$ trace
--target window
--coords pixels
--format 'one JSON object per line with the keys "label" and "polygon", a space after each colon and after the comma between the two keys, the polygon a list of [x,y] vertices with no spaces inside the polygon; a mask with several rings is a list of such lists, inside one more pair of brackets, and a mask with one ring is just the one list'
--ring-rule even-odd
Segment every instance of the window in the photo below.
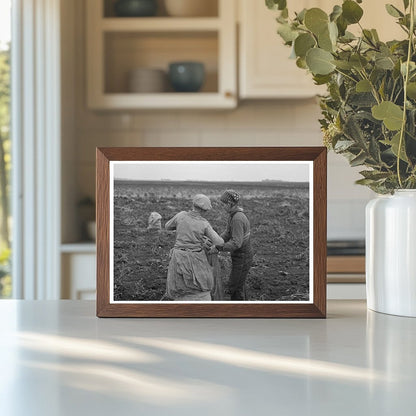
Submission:
{"label": "window", "polygon": [[11,34],[11,0],[0,0],[0,298],[6,298],[11,297],[12,289],[10,261],[11,249],[10,227],[11,223],[10,208],[10,182],[11,160],[10,113],[10,56]]}

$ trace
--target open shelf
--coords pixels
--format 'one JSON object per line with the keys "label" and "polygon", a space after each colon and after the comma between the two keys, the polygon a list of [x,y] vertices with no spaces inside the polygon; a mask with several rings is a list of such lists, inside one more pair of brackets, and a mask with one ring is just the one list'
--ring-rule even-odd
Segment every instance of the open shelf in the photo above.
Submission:
{"label": "open shelf", "polygon": [[[104,90],[105,94],[132,94],[128,87],[128,80],[130,71],[140,68],[148,68],[164,70],[167,79],[169,64],[178,61],[197,61],[203,63],[205,68],[205,80],[200,92],[192,93],[181,93],[175,97],[176,100],[183,98],[190,94],[194,95],[204,93],[218,93],[218,41],[216,32],[193,33],[183,32],[144,33],[130,32],[114,32],[105,34],[104,46],[105,62],[105,83]],[[167,81],[165,90],[154,95],[175,93]]]}
{"label": "open shelf", "polygon": [[[170,108],[203,109],[224,109],[235,108],[237,104],[236,45],[236,16],[235,3],[228,0],[211,0],[216,6],[217,11],[215,16],[193,17],[168,17],[160,6],[157,17],[114,17],[113,1],[89,0],[86,3],[87,17],[87,97],[88,107],[96,110],[127,109],[166,109]],[[158,87],[141,88],[140,91],[158,91],[153,93],[137,93],[138,88],[129,88],[129,77],[133,70],[154,69],[164,71],[167,76],[170,63],[184,61],[200,62],[204,65],[205,77],[203,85],[198,92],[186,93],[175,92],[168,82],[161,88],[163,74],[158,79]]]}
{"label": "open shelf", "polygon": [[[187,19],[193,19],[197,17],[218,17],[219,13],[219,0],[204,0],[203,8],[204,10],[195,17],[184,17]],[[173,0],[157,0],[157,11],[156,16],[152,17],[141,17],[138,19],[154,19],[159,17],[174,18],[176,17],[169,15],[169,6],[165,3]],[[99,0],[103,6],[103,11],[102,16],[106,19],[117,17],[115,13],[115,4],[117,0]],[[120,19],[127,20],[134,19],[133,17],[120,17]]]}

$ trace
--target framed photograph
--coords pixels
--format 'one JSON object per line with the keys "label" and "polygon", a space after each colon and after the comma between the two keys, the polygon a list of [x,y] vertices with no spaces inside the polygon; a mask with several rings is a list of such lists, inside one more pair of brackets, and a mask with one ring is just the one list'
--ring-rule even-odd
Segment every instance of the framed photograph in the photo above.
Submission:
{"label": "framed photograph", "polygon": [[97,148],[97,317],[159,317],[324,318],[326,314],[326,147],[165,148],[144,148]]}

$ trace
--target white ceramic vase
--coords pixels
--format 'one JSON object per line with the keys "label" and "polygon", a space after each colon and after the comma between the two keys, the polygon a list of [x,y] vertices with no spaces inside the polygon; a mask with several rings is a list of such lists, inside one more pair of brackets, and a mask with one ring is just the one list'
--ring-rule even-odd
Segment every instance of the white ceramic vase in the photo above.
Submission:
{"label": "white ceramic vase", "polygon": [[366,277],[367,305],[369,309],[379,312],[396,315],[416,317],[416,190],[397,190],[393,196],[380,196],[367,204],[366,211]]}

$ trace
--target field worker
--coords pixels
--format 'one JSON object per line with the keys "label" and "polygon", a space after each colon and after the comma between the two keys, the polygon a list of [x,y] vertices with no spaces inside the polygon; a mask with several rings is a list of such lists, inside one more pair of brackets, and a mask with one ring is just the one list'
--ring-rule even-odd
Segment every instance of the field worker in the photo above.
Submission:
{"label": "field worker", "polygon": [[208,262],[207,256],[204,250],[204,240],[207,236],[211,241],[213,245],[223,245],[224,241],[213,229],[207,219],[204,218],[205,213],[212,208],[210,199],[206,196],[202,194],[196,194],[192,200],[193,206],[192,211],[181,211],[165,224],[166,230],[176,230],[176,239],[175,244],[171,252],[171,256],[168,270],[166,294],[170,298],[177,301],[211,301],[211,291],[214,286],[213,272],[211,267]]}
{"label": "field worker", "polygon": [[247,300],[245,282],[251,266],[253,257],[250,239],[250,223],[242,208],[239,206],[240,196],[235,190],[227,190],[221,195],[220,200],[224,209],[228,214],[228,223],[225,231],[221,235],[225,242],[224,246],[218,246],[210,251],[215,253],[215,249],[226,252],[230,252],[232,261],[232,268],[229,281],[229,285],[231,300]]}

